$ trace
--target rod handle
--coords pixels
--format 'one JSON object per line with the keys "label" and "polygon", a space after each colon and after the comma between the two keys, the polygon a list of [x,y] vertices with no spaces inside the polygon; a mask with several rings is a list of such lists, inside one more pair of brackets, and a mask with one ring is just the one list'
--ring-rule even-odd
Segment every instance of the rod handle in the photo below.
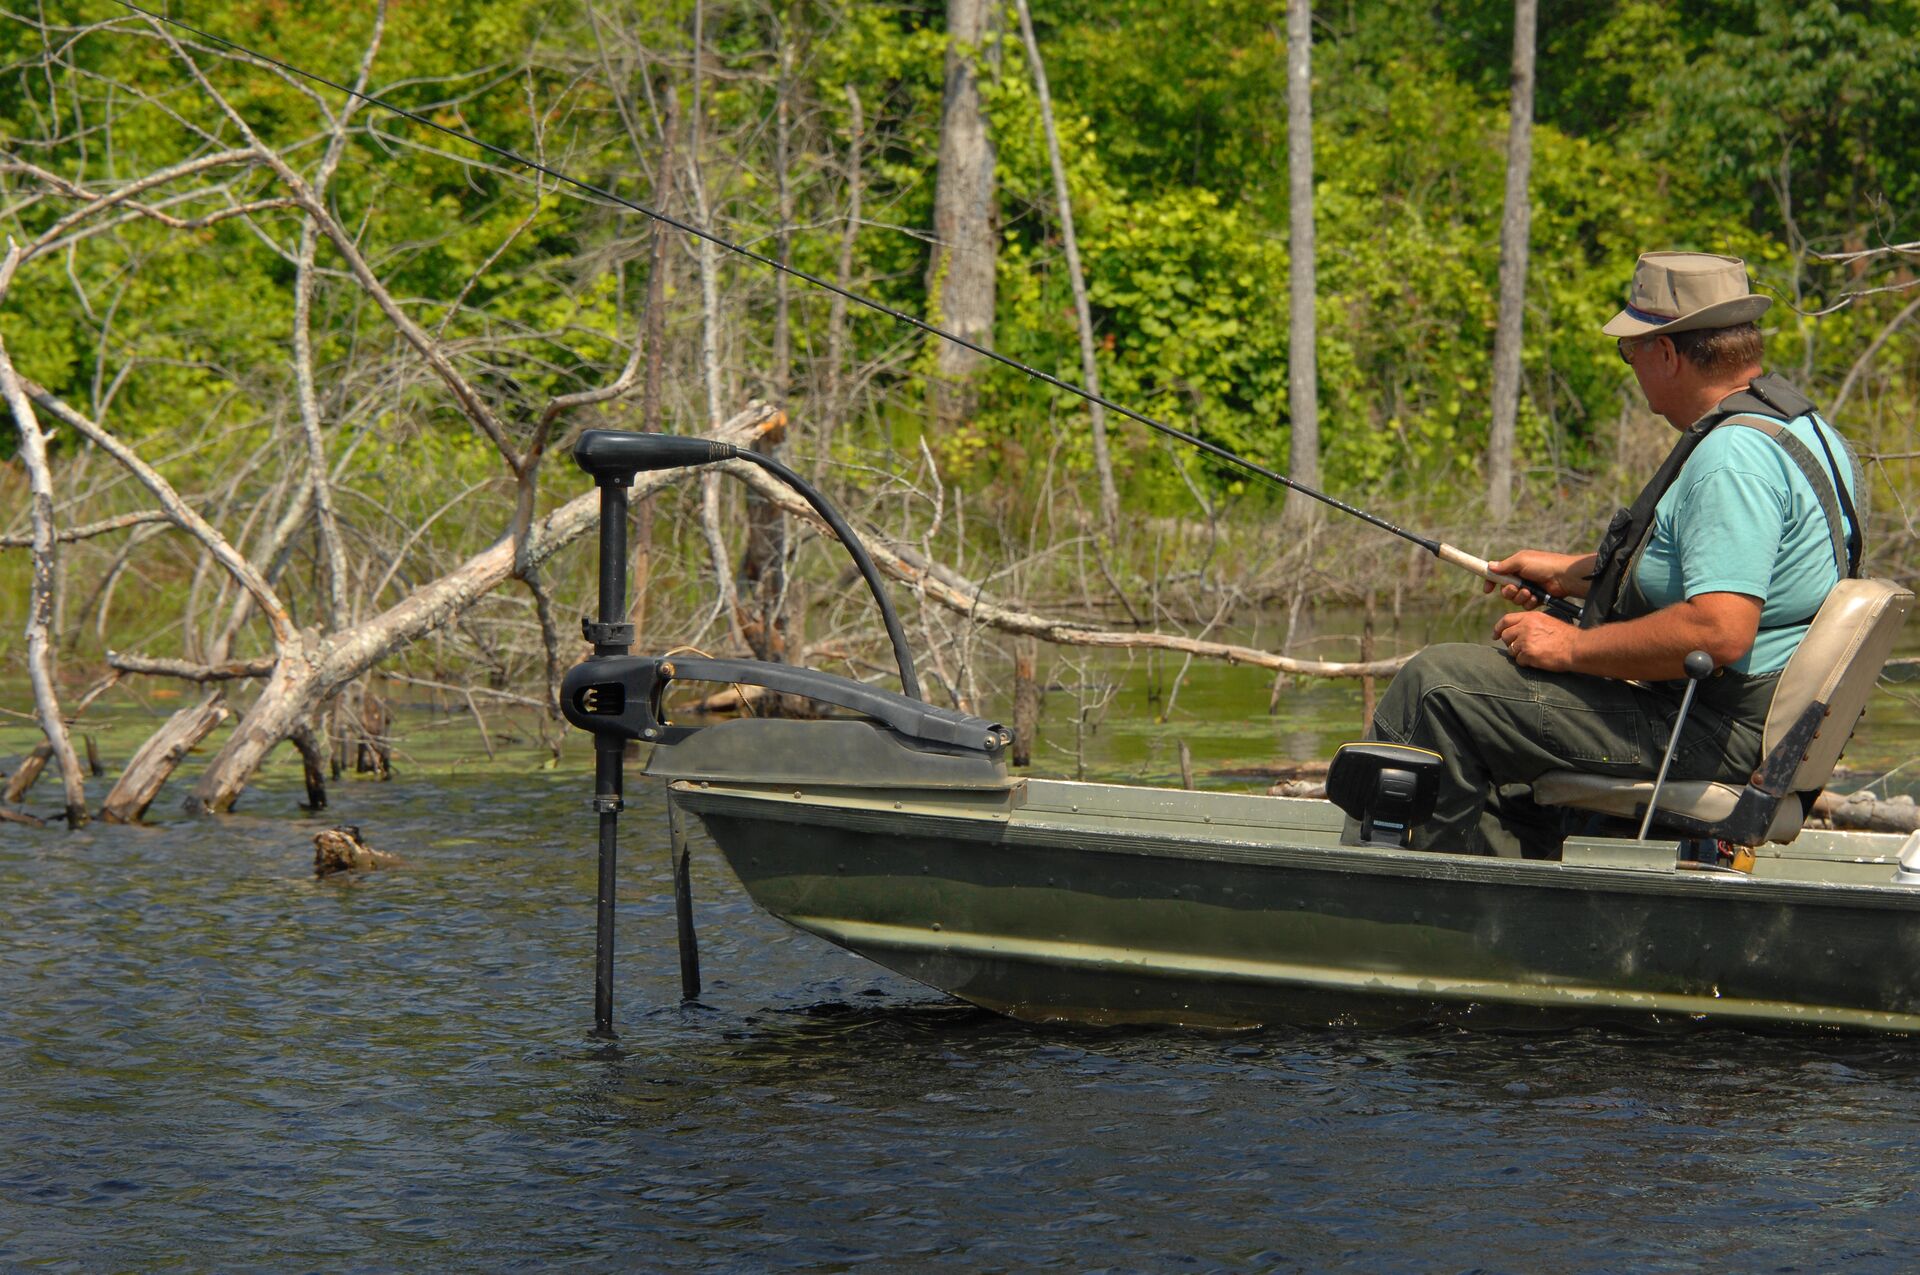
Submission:
{"label": "rod handle", "polygon": [[1541,586],[1517,576],[1493,571],[1490,562],[1443,542],[1434,551],[1441,560],[1458,567],[1495,584],[1515,587],[1532,596],[1541,607],[1557,618],[1568,620],[1578,616],[1570,603],[1547,594]]}
{"label": "rod handle", "polygon": [[1470,554],[1454,546],[1442,542],[1435,551],[1437,556],[1444,561],[1494,583],[1518,587],[1534,592],[1536,587],[1520,577],[1492,571],[1489,561]]}

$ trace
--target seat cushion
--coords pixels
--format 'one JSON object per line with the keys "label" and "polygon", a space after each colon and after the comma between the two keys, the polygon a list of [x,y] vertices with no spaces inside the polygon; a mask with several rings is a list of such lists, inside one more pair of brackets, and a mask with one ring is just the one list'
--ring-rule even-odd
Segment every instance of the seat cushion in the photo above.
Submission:
{"label": "seat cushion", "polygon": [[[1627,781],[1589,773],[1561,770],[1541,775],[1532,786],[1533,801],[1542,805],[1571,807],[1638,821],[1653,792],[1652,780]],[[1659,812],[1678,814],[1707,823],[1718,823],[1731,815],[1743,790],[1725,783],[1698,781],[1669,781],[1660,791]],[[1796,836],[1803,820],[1800,801],[1789,798],[1780,803],[1764,840],[1785,843]]]}

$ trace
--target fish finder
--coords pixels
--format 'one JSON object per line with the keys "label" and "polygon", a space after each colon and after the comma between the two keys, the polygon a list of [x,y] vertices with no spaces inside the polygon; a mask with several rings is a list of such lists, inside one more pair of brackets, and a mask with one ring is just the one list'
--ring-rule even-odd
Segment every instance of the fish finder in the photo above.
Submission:
{"label": "fish finder", "polygon": [[1330,765],[1327,782],[1327,799],[1360,823],[1360,845],[1403,849],[1410,846],[1413,828],[1432,816],[1437,799],[1442,759],[1439,754],[1419,748],[1375,742],[1359,742],[1340,746]]}

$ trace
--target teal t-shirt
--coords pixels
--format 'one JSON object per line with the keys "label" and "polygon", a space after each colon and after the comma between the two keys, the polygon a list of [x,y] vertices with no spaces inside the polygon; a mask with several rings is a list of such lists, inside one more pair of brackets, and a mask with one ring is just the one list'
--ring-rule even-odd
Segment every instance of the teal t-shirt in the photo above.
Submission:
{"label": "teal t-shirt", "polygon": [[[1782,669],[1804,635],[1812,616],[1839,578],[1828,522],[1816,493],[1787,451],[1763,432],[1729,422],[1713,429],[1700,443],[1656,507],[1652,535],[1636,566],[1635,583],[1656,610],[1704,593],[1733,592],[1763,599],[1760,629],[1751,652],[1731,666],[1737,672],[1763,674]],[[1817,417],[1809,414],[1787,424],[1831,479],[1834,475],[1815,433]],[[1821,421],[1820,429],[1857,504],[1852,464],[1839,433]]]}

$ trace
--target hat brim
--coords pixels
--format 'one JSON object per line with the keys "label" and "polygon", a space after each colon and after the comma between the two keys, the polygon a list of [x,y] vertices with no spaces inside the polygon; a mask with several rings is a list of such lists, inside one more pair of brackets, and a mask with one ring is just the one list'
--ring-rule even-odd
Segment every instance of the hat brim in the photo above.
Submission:
{"label": "hat brim", "polygon": [[1625,310],[1615,315],[1602,329],[1604,335],[1616,337],[1629,337],[1660,333],[1676,333],[1708,328],[1727,327],[1756,320],[1772,305],[1772,298],[1757,294],[1723,301],[1664,323],[1649,322],[1635,317]]}

